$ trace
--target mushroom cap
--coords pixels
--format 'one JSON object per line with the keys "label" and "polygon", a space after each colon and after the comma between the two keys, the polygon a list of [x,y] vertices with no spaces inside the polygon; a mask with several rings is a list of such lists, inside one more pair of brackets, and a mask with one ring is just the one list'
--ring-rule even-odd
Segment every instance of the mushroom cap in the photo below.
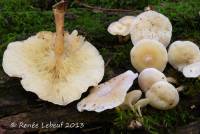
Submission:
{"label": "mushroom cap", "polygon": [[157,12],[153,11],[150,10],[142,13],[135,18],[133,26],[131,32],[131,39],[133,44],[135,45],[139,41],[142,39],[154,39],[160,42],[166,47],[169,45],[171,39],[172,33],[172,27],[171,23],[167,17]]}
{"label": "mushroom cap", "polygon": [[64,38],[64,52],[60,59],[60,64],[56,64],[54,49],[55,33],[49,32],[40,32],[36,35],[31,37],[26,40],[22,41],[13,42],[9,44],[4,54],[3,59],[3,69],[9,76],[22,78],[21,83],[23,87],[26,91],[31,91],[38,95],[39,98],[56,104],[62,105],[66,105],[71,102],[80,98],[83,92],[87,91],[88,87],[92,86],[96,86],[102,80],[104,73],[104,61],[102,57],[94,46],[88,42],[84,40],[83,36],[78,36],[78,33],[75,29],[71,34],[65,33]]}
{"label": "mushroom cap", "polygon": [[183,69],[183,73],[185,77],[190,78],[195,78],[200,76],[200,62],[196,62],[196,63],[191,64],[184,67]]}
{"label": "mushroom cap", "polygon": [[109,25],[107,30],[110,34],[115,35],[127,36],[129,33],[130,32],[128,27],[125,25],[117,21],[115,22],[114,22]]}
{"label": "mushroom cap", "polygon": [[145,69],[139,74],[138,79],[138,83],[141,89],[146,92],[147,91],[150,89],[153,84],[159,81],[167,81],[167,79],[165,75],[161,72],[158,70],[154,68],[147,68]]}
{"label": "mushroom cap", "polygon": [[132,85],[134,80],[137,78],[138,74],[133,72],[129,70],[113,78],[106,82],[101,84],[96,87],[93,88],[88,96],[82,100],[77,104],[77,108],[80,112],[85,110],[90,111],[102,112],[103,111],[107,109],[111,109],[118,106],[123,103],[128,90]]}
{"label": "mushroom cap", "polygon": [[132,48],[132,49],[130,53],[131,58],[131,62],[133,66],[134,66],[137,71],[141,72],[143,69],[148,68],[155,68],[161,71],[162,72],[165,68],[168,60],[167,51],[165,47],[159,42],[155,40],[148,39],[144,39],[140,41]]}
{"label": "mushroom cap", "polygon": [[174,86],[167,82],[163,81],[159,81],[159,82],[154,83],[151,87],[146,93],[146,98],[150,99],[149,100],[149,104],[155,108],[162,110],[166,110],[174,108],[178,103],[179,101],[179,96],[178,92]]}
{"label": "mushroom cap", "polygon": [[129,33],[132,28],[132,26],[134,22],[136,17],[132,16],[125,16],[121,18],[117,21],[124,25],[127,25],[125,26],[129,29]]}
{"label": "mushroom cap", "polygon": [[168,51],[168,55],[169,63],[176,69],[177,69],[182,72],[183,68],[188,65],[196,62],[200,61],[200,51],[198,46],[192,42],[190,41],[177,41],[173,42],[170,46]]}

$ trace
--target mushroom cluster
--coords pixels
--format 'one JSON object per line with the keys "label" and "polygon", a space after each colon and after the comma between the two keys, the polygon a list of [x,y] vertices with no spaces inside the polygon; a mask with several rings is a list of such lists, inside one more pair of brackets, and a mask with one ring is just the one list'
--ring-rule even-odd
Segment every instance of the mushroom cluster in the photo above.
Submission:
{"label": "mushroom cluster", "polygon": [[[123,109],[130,108],[137,111],[142,116],[140,108],[148,104],[155,108],[162,110],[166,110],[174,108],[179,103],[179,96],[178,92],[183,90],[184,86],[174,87],[173,83],[177,84],[175,79],[171,77],[167,77],[162,73],[166,67],[168,61],[176,70],[183,72],[185,77],[200,77],[200,51],[198,46],[192,42],[188,41],[176,41],[169,46],[168,53],[166,48],[170,44],[172,33],[172,27],[171,23],[167,17],[157,12],[151,10],[143,12],[136,17],[132,16],[126,16],[110,24],[107,31],[113,35],[127,36],[130,35],[133,45],[130,54],[132,66],[141,74],[139,74],[129,70],[115,77],[104,83],[98,84],[103,78],[104,74],[104,61],[98,50],[75,30],[71,34],[64,31],[64,25],[65,1],[62,0],[53,6],[53,10],[55,18],[56,28],[56,33],[48,31],[43,31],[38,33],[34,36],[29,37],[27,40],[14,42],[9,44],[3,56],[3,69],[9,76],[22,78],[21,83],[23,87],[26,91],[30,91],[38,95],[39,98],[59,105],[66,105],[76,100],[80,99],[82,94],[92,87],[88,96],[82,99],[77,105],[77,109],[81,112],[85,110],[92,111],[101,112],[105,110],[114,108],[118,106]],[[137,77],[141,90],[135,90],[128,92]],[[143,90],[146,98],[141,99]]]}
{"label": "mushroom cluster", "polygon": [[[155,108],[162,110],[167,110],[173,108],[178,104],[179,100],[179,96],[178,92],[183,90],[184,86],[175,87],[175,86],[171,84],[177,84],[177,80],[171,77],[167,77],[162,73],[164,70],[168,62],[176,69],[181,72],[182,72],[185,77],[190,78],[195,78],[200,76],[200,51],[198,46],[194,43],[190,41],[176,41],[171,44],[167,52],[167,48],[170,43],[172,34],[172,27],[171,23],[167,17],[161,14],[151,10],[149,10],[140,14],[132,19],[131,24],[131,28],[129,33],[133,44],[133,48],[131,49],[130,56],[131,62],[134,68],[140,73],[138,77],[138,83],[141,89],[145,93],[146,99],[140,99],[142,92],[139,90],[133,90],[127,94],[124,103],[119,106],[123,109],[128,107],[135,110],[136,108],[140,116],[141,114],[140,108],[148,104]],[[107,31],[111,31],[111,26],[114,26],[112,22]]]}

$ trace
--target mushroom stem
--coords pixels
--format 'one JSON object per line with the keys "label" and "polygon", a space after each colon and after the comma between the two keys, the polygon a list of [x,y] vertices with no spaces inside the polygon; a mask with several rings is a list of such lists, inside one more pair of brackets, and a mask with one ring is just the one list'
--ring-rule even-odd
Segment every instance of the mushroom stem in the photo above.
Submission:
{"label": "mushroom stem", "polygon": [[185,87],[181,85],[182,86],[180,86],[176,88],[178,92],[179,92],[183,91]]}
{"label": "mushroom stem", "polygon": [[56,32],[55,47],[55,51],[56,59],[57,61],[62,54],[63,54],[64,48],[64,22],[65,6],[66,2],[63,0],[61,0],[61,1],[57,3],[54,5],[53,6],[53,11],[55,20],[56,28]]}
{"label": "mushroom stem", "polygon": [[147,98],[143,98],[145,99],[140,99],[134,106],[134,107],[137,111],[140,117],[142,117],[141,108],[144,107],[150,103],[150,100]]}

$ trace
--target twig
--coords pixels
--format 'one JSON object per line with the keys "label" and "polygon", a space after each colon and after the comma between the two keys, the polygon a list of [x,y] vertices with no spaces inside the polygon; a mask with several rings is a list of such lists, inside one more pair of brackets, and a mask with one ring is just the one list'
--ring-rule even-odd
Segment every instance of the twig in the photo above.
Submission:
{"label": "twig", "polygon": [[110,9],[99,7],[91,6],[84,3],[78,2],[76,2],[76,4],[85,8],[87,8],[91,10],[95,10],[97,12],[117,12],[117,13],[121,12],[125,13],[129,13],[136,12],[134,13],[142,12],[138,10],[132,11],[134,10],[122,9]]}

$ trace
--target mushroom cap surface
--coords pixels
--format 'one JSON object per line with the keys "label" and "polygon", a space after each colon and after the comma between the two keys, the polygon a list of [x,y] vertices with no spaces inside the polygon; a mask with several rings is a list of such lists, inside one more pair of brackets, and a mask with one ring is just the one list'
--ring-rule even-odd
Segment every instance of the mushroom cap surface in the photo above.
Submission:
{"label": "mushroom cap surface", "polygon": [[182,72],[183,68],[188,65],[196,62],[200,61],[200,51],[198,46],[192,42],[190,41],[177,41],[173,42],[170,46],[168,51],[168,55],[169,63],[176,69]]}
{"label": "mushroom cap surface", "polygon": [[161,72],[158,70],[154,68],[147,68],[145,69],[139,74],[138,79],[138,83],[141,89],[146,92],[147,91],[150,89],[153,84],[159,81],[167,81],[167,79],[165,75]]}
{"label": "mushroom cap surface", "polygon": [[160,42],[166,47],[169,45],[171,39],[172,33],[172,27],[171,23],[167,17],[157,12],[150,10],[151,11],[147,11],[140,14],[135,18],[133,26],[131,32],[131,38],[132,42],[134,45],[138,43],[137,42],[143,39],[152,39],[156,40]]}
{"label": "mushroom cap surface", "polygon": [[125,16],[121,18],[117,21],[124,25],[127,25],[125,26],[129,29],[129,33],[131,31],[133,23],[134,23],[136,17],[132,16]]}
{"label": "mushroom cap surface", "polygon": [[128,27],[125,25],[117,21],[116,22],[112,22],[108,27],[107,30],[110,34],[115,35],[127,36],[129,33],[130,32]]}
{"label": "mushroom cap surface", "polygon": [[155,68],[161,71],[162,72],[165,68],[168,60],[167,51],[165,47],[159,42],[155,40],[148,39],[144,39],[140,41],[132,48],[132,49],[130,53],[131,58],[131,62],[133,66],[134,66],[137,71],[141,72],[143,69],[148,68]]}
{"label": "mushroom cap surface", "polygon": [[196,63],[191,64],[184,67],[183,69],[183,73],[185,77],[190,78],[195,78],[200,76],[200,62],[196,62]]}
{"label": "mushroom cap surface", "polygon": [[146,93],[146,98],[150,99],[149,100],[149,104],[155,108],[162,110],[166,110],[174,108],[178,103],[179,101],[179,96],[178,92],[174,86],[167,82],[163,81],[159,81],[159,82],[154,83],[151,87]]}
{"label": "mushroom cap surface", "polygon": [[13,42],[9,44],[4,54],[3,59],[3,69],[9,76],[14,77],[18,77],[22,78],[21,83],[23,87],[26,91],[31,91],[38,95],[39,98],[59,105],[66,105],[80,98],[82,93],[87,91],[88,87],[92,86],[96,86],[102,79],[104,75],[104,61],[102,57],[94,46],[88,42],[84,40],[84,37],[78,36],[78,32],[75,30],[70,34],[65,31],[64,40],[64,52],[60,59],[60,64],[56,64],[54,49],[55,33],[43,31],[38,33],[34,36],[32,36],[26,40],[22,41]]}
{"label": "mushroom cap surface", "polygon": [[85,111],[83,110],[92,111],[101,112],[108,109],[111,109],[118,106],[124,102],[128,90],[132,85],[134,80],[137,78],[138,74],[133,72],[129,70],[113,78],[106,82],[99,85],[98,86],[91,89],[90,94],[78,103],[77,106],[78,111]]}

